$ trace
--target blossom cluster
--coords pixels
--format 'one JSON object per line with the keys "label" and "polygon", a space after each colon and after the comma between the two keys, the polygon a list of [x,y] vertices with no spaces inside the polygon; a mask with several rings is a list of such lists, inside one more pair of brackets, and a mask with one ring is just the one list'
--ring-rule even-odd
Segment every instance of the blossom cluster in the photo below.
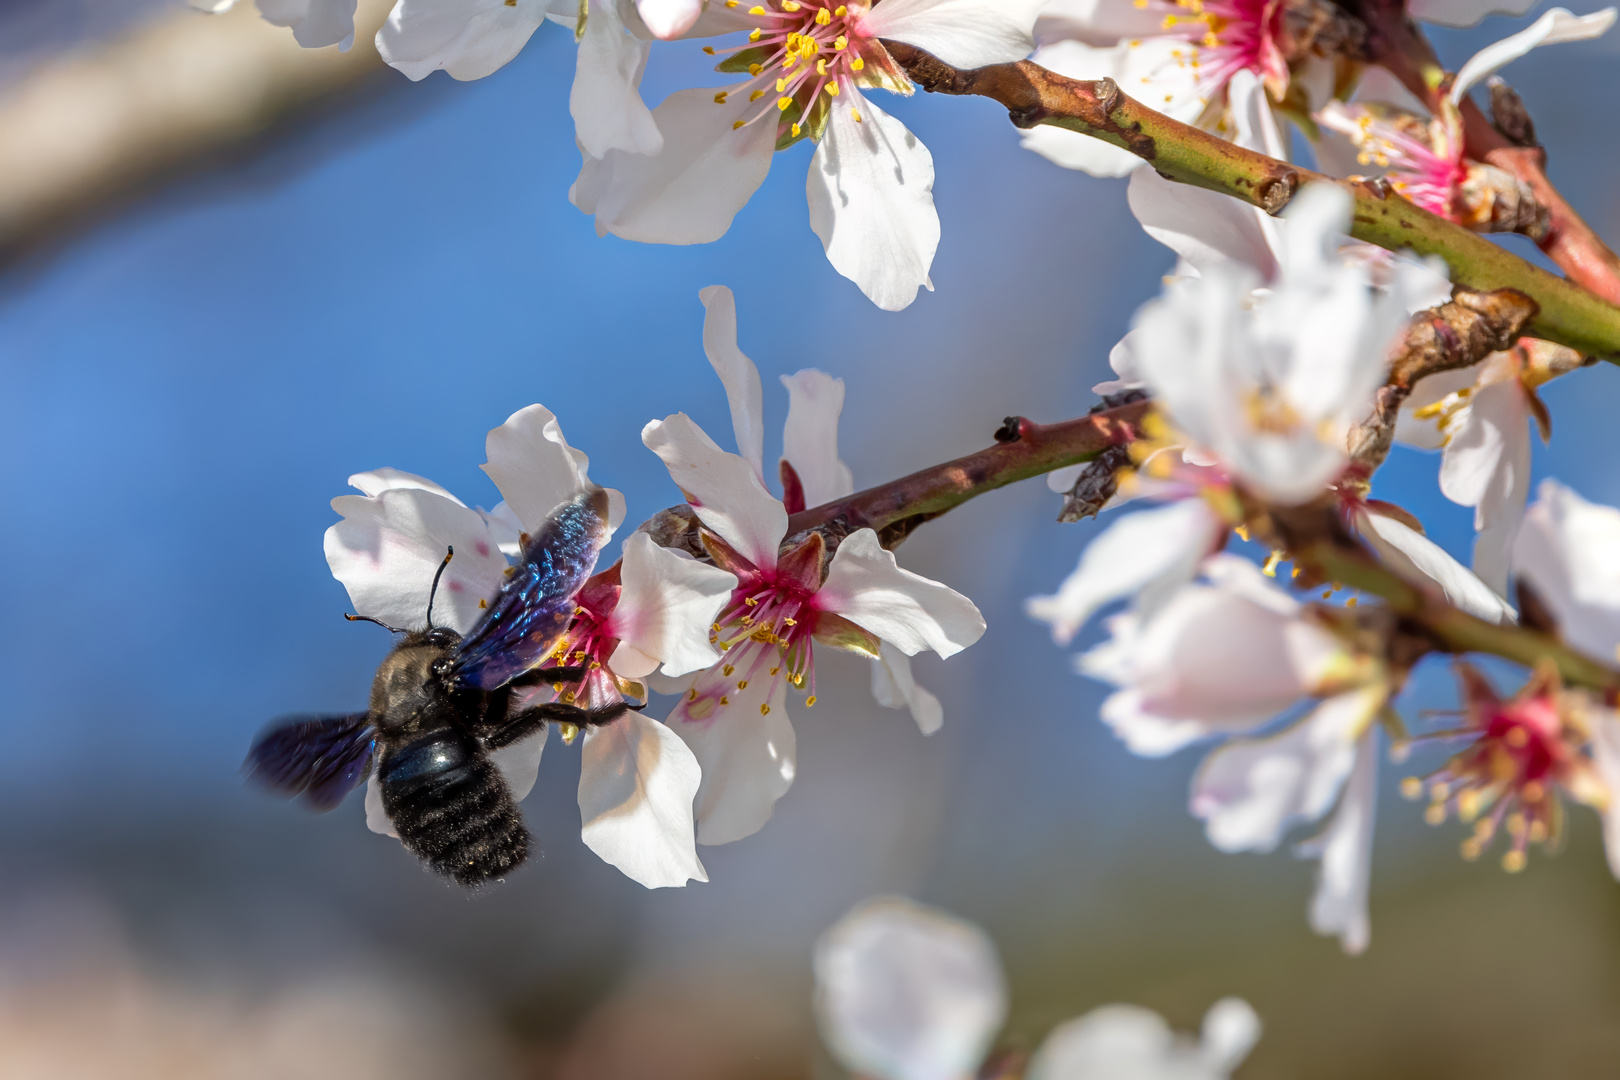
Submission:
{"label": "blossom cluster", "polygon": [[[1321,864],[1309,922],[1356,953],[1370,942],[1369,888],[1379,764],[1442,740],[1459,744],[1442,766],[1402,784],[1436,824],[1454,816],[1471,824],[1462,854],[1475,859],[1501,837],[1505,868],[1523,869],[1531,845],[1557,841],[1565,799],[1597,809],[1620,877],[1620,679],[1620,515],[1548,479],[1531,505],[1532,431],[1551,436],[1540,386],[1594,361],[1570,345],[1521,334],[1474,352],[1449,320],[1465,292],[1458,262],[1355,240],[1354,192],[1401,197],[1438,228],[1550,238],[1556,206],[1494,150],[1536,147],[1497,72],[1534,49],[1606,34],[1615,9],[1579,16],[1557,7],[1449,72],[1331,2],[1238,0],[399,0],[376,39],[382,58],[409,77],[484,78],[512,59],[545,20],[571,28],[578,45],[570,104],[582,166],[568,196],[602,234],[666,245],[716,241],[763,182],[777,154],[808,142],[807,217],[832,266],[882,309],[905,309],[927,287],[941,235],[930,151],[878,102],[878,91],[908,96],[919,51],[956,70],[1031,60],[1051,73],[1123,89],[1203,145],[1213,136],[1284,166],[1298,153],[1339,183],[1292,169],[1279,215],[1143,166],[1146,156],[1077,125],[1033,124],[1022,144],[1059,166],[1125,181],[1130,212],[1177,263],[1109,356],[1115,378],[1094,388],[1108,406],[1135,409],[1104,455],[1075,454],[1048,478],[1075,517],[1135,504],[1087,543],[1073,574],[1026,607],[1063,646],[1100,621],[1077,670],[1111,687],[1099,715],[1131,752],[1154,757],[1209,743],[1188,806],[1221,851],[1272,851],[1303,825],[1318,829],[1295,849]],[[943,705],[912,677],[910,656],[957,654],[986,631],[967,597],[898,566],[891,537],[857,519],[798,516],[856,493],[836,440],[845,384],[814,369],[782,378],[790,404],[777,467],[767,468],[760,374],[739,347],[731,292],[709,287],[702,344],[730,403],[732,451],[681,412],[648,422],[641,435],[685,501],[630,532],[612,565],[585,585],[553,659],[585,674],[522,692],[524,701],[635,708],[583,734],[579,791],[584,843],[650,888],[707,879],[696,849],[757,833],[797,775],[795,712],[817,705],[817,648],[867,657],[878,703],[909,710],[925,735],[941,727]],[[465,633],[521,547],[555,508],[594,486],[552,412],[533,404],[489,434],[486,467],[505,500],[489,511],[469,507],[429,480],[385,468],[353,477],[325,550],[360,615],[407,628],[419,624],[445,548],[459,552],[444,576],[446,626]],[[1005,1012],[982,938],[906,908],[876,906],[827,938],[821,969],[828,1040],[865,1073],[899,1078],[956,1076],[974,1067]],[[1467,567],[1427,536],[1412,513],[1372,494],[1393,442],[1438,453],[1439,491],[1475,514],[1473,555]],[[940,1008],[960,1018],[950,1035],[861,1031],[840,1004],[870,977],[943,990],[970,967],[975,988]],[[1416,664],[1436,652],[1455,656],[1459,722],[1413,732],[1399,710]],[[261,13],[311,47],[352,42],[355,0],[258,0]],[[1398,14],[1401,34],[1530,10],[1521,0],[1410,0]],[[655,45],[716,73],[649,108],[640,81]],[[1151,1039],[1221,1075],[1249,1045],[1217,1018],[1200,1051],[1154,1027]],[[863,934],[888,920],[883,949],[915,938],[925,975],[878,973]],[[519,798],[533,786],[546,730],[495,755]],[[1463,654],[1494,651],[1527,669],[1521,687],[1506,696]],[[1443,356],[1418,369],[1400,368],[1413,327],[1434,326]],[[1037,1056],[1030,1075],[1093,1075],[1047,1062],[1085,1059],[1078,1038]],[[626,520],[623,498],[608,491],[607,539]],[[1469,97],[1490,80],[1494,125]],[[661,718],[643,712],[655,691],[675,698]],[[367,819],[388,831],[374,782]]]}

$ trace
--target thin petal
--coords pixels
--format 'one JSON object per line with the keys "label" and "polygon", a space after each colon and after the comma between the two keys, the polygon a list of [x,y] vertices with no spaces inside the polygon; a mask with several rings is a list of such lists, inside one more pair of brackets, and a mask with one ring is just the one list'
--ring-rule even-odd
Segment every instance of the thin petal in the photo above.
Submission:
{"label": "thin petal", "polygon": [[1385,698],[1382,686],[1376,686],[1327,699],[1305,718],[1276,735],[1250,740],[1233,740],[1212,751],[1193,780],[1190,808],[1193,815],[1205,821],[1209,840],[1219,851],[1272,851],[1288,829],[1300,822],[1317,820],[1332,807],[1355,763],[1357,739]]}
{"label": "thin petal", "polygon": [[1482,49],[1472,57],[1458,70],[1451,92],[1452,101],[1459,104],[1471,88],[1512,61],[1541,46],[1592,39],[1604,35],[1616,20],[1616,9],[1611,7],[1578,18],[1565,8],[1552,8],[1528,28]]}
{"label": "thin petal", "polygon": [[933,288],[928,273],[939,243],[940,228],[932,194],[935,167],[928,149],[900,123],[868,100],[840,101],[831,108],[826,130],[813,158],[807,180],[810,225],[822,242],[830,263],[839,273],[855,282],[873,303],[886,310],[900,310],[912,303],[919,288]]}
{"label": "thin petal", "polygon": [[778,548],[787,531],[787,510],[763,486],[755,470],[745,459],[721,450],[689,417],[679,412],[661,421],[650,421],[642,431],[642,441],[663,460],[677,486],[684,492],[702,523],[757,567],[766,571],[776,566]]}
{"label": "thin petal", "polygon": [[780,379],[789,392],[789,410],[783,434],[783,456],[794,468],[802,482],[807,506],[813,507],[852,494],[854,485],[851,471],[838,455],[838,424],[845,397],[845,382],[818,370],[806,369]]}
{"label": "thin petal", "polygon": [[1188,499],[1121,517],[1093,539],[1083,552],[1077,567],[1062,584],[1057,595],[1032,597],[1024,605],[1029,616],[1051,625],[1054,641],[1066,645],[1097,610],[1113,601],[1133,596],[1155,583],[1163,582],[1171,589],[1192,580],[1203,557],[1210,553],[1223,527],[1202,499]]}
{"label": "thin petal", "polygon": [[843,616],[910,656],[928,648],[947,658],[977,641],[985,629],[985,621],[973,602],[945,585],[899,568],[893,554],[882,547],[874,530],[861,528],[844,539],[834,555],[825,581],[815,600],[817,607]]}
{"label": "thin petal", "polygon": [[[588,456],[568,444],[554,415],[538,403],[513,414],[503,425],[490,431],[486,441],[487,464],[481,466],[501,491],[507,505],[528,530],[537,530],[557,507],[592,486],[588,477]],[[607,536],[617,529],[626,514],[623,494],[607,488],[609,503]]]}
{"label": "thin petal", "polygon": [[707,845],[728,843],[754,834],[770,819],[775,803],[789,790],[796,772],[796,738],[786,707],[786,681],[759,674],[744,691],[727,686],[726,705],[718,704],[719,696],[709,693],[728,681],[715,669],[700,679],[667,719],[668,726],[688,744],[701,767],[702,779],[696,798],[697,842]]}
{"label": "thin petal", "polygon": [[1375,732],[1370,732],[1361,739],[1354,766],[1337,810],[1320,836],[1300,848],[1300,854],[1320,858],[1321,866],[1317,888],[1309,906],[1309,921],[1315,933],[1337,936],[1345,952],[1354,955],[1364,951],[1371,937],[1368,903],[1376,797],[1377,750]]}
{"label": "thin petal", "polygon": [[639,680],[661,664],[666,675],[677,676],[709,667],[719,660],[719,654],[709,640],[710,627],[738,582],[733,574],[657,544],[645,533],[637,531],[624,542],[621,575],[622,592],[611,619],[611,631],[621,642],[609,663],[616,674]]}
{"label": "thin petal", "polygon": [[327,530],[324,545],[331,572],[346,587],[357,614],[405,629],[424,628],[433,579],[449,547],[455,547],[455,555],[443,576],[434,606],[434,623],[465,633],[474,625],[488,597],[494,596],[509,565],[478,512],[426,490],[400,487],[374,496],[339,496],[331,505],[345,519]]}
{"label": "thin petal", "polygon": [[592,2],[585,32],[578,49],[574,82],[570,94],[570,114],[574,117],[577,142],[584,153],[599,159],[612,150],[648,155],[659,153],[664,142],[652,115],[640,96],[640,85],[650,45],[626,32],[613,2]]}
{"label": "thin petal", "polygon": [[891,1080],[959,1080],[974,1073],[1007,1015],[1007,990],[994,946],[981,929],[945,914],[898,898],[879,898],[862,903],[829,929],[816,944],[815,963],[817,1016],[828,1047],[836,1059],[855,1074]]}
{"label": "thin petal", "polygon": [[932,735],[942,727],[943,721],[942,705],[937,697],[916,683],[911,668],[910,659],[887,643],[881,645],[879,659],[872,665],[872,692],[878,704],[892,709],[908,708],[923,735]]}
{"label": "thin petal", "polygon": [[585,732],[578,794],[584,843],[601,858],[647,888],[682,887],[690,880],[707,881],[707,874],[695,851],[693,801],[701,781],[701,770],[690,749],[673,731],[652,719],[634,711],[616,722]]}
{"label": "thin petal", "polygon": [[1025,59],[1034,47],[1033,28],[1042,0],[883,0],[861,22],[860,31],[871,36],[901,41],[926,50],[952,66],[970,68]]}
{"label": "thin petal", "polygon": [[1516,616],[1514,610],[1482,580],[1421,534],[1392,517],[1362,510],[1356,513],[1354,523],[1358,531],[1390,569],[1411,581],[1438,586],[1452,605],[1488,622],[1512,622]]}
{"label": "thin petal", "polygon": [[739,349],[735,296],[728,287],[716,285],[700,290],[699,297],[705,308],[703,343],[706,356],[722,383],[727,397],[738,453],[752,465],[763,481],[763,444],[764,440],[762,388],[757,366]]}
{"label": "thin petal", "polygon": [[716,104],[714,90],[694,89],[673,93],[651,115],[664,140],[664,149],[656,155],[629,154],[617,149],[598,159],[587,157],[569,197],[577,207],[595,215],[598,231],[638,242],[673,244],[709,243],[724,235],[736,214],[763,182],[775,154],[776,126],[771,117],[736,129],[733,124],[754,108],[742,94],[725,104]]}
{"label": "thin petal", "polygon": [[478,79],[493,73],[517,55],[547,15],[547,4],[540,0],[426,0],[399,0],[375,38],[382,60],[416,81],[441,68],[458,81]]}

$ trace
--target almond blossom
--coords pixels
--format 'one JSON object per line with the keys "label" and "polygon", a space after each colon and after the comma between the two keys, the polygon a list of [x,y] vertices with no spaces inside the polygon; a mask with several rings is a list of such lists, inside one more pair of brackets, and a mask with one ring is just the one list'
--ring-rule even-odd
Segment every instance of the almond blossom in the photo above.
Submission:
{"label": "almond blossom", "polygon": [[[1376,719],[1390,692],[1380,664],[1350,648],[1246,560],[1220,554],[1202,564],[1208,583],[1185,586],[1148,618],[1127,612],[1110,621],[1111,639],[1082,656],[1079,670],[1119,688],[1104,703],[1100,715],[1135,753],[1160,757],[1212,736],[1228,739],[1208,755],[1194,780],[1189,809],[1205,822],[1210,841],[1222,851],[1270,851],[1295,824],[1328,818],[1321,835],[1299,850],[1321,860],[1319,883],[1310,907],[1310,924],[1320,933],[1337,935],[1347,952],[1363,951],[1370,936],[1367,897],[1376,784]],[[1305,716],[1272,733],[1261,732],[1273,719],[1309,698],[1320,699]]]}
{"label": "almond blossom", "polygon": [[777,152],[807,138],[816,144],[807,183],[810,222],[833,266],[883,309],[908,307],[921,287],[932,288],[929,272],[941,233],[932,195],[933,157],[915,136],[862,92],[873,88],[910,95],[913,86],[882,44],[884,38],[914,45],[964,69],[1021,59],[1030,51],[1035,0],[850,0],[773,0],[755,5],[729,0],[712,4],[685,36],[742,35],[737,45],[705,50],[723,58],[716,70],[748,77],[723,87],[682,90],[670,96],[651,114],[667,145],[655,155],[585,150],[584,165],[569,196],[577,207],[595,217],[598,232],[643,242],[689,244],[716,241],[764,179]]}
{"label": "almond blossom", "polygon": [[[816,1002],[821,1034],[834,1057],[854,1074],[876,1080],[964,1080],[977,1075],[1002,1075],[984,1059],[1007,1014],[1007,988],[994,945],[979,927],[943,912],[898,897],[880,897],[861,902],[822,935],[815,952]],[[1157,1013],[1136,1006],[1108,1005],[1056,1027],[1036,1051],[1024,1076],[1044,1080],[1226,1080],[1259,1038],[1260,1023],[1252,1008],[1240,999],[1227,997],[1208,1010],[1200,1041],[1174,1033]]]}
{"label": "almond blossom", "polygon": [[[905,659],[927,649],[947,658],[979,639],[986,623],[971,601],[940,583],[903,570],[872,529],[859,529],[840,540],[829,561],[823,535],[813,532],[787,540],[789,508],[763,485],[758,372],[736,346],[735,305],[728,289],[706,289],[705,346],[728,391],[742,455],[725,452],[684,413],[651,422],[643,429],[643,442],[663,460],[703,528],[702,543],[715,564],[736,575],[737,586],[708,631],[722,658],[688,686],[667,722],[692,748],[704,772],[697,805],[698,842],[715,845],[743,838],[760,829],[796,775],[796,738],[786,707],[789,688],[807,691],[806,708],[815,705],[814,644],[858,653],[875,661],[874,692],[886,706],[909,705],[925,732],[938,724],[938,702],[915,686]],[[835,433],[842,388],[810,397],[794,387],[830,384],[802,373],[784,381],[795,396],[783,442],[809,466],[800,480],[804,498],[831,498],[848,487],[847,471],[837,459]]]}
{"label": "almond blossom", "polygon": [[[328,530],[325,541],[328,562],[360,615],[405,628],[424,626],[431,582],[447,550],[455,550],[439,586],[434,611],[438,623],[465,635],[502,581],[527,532],[537,529],[560,503],[591,487],[586,456],[568,445],[553,414],[532,404],[489,433],[486,470],[505,497],[491,512],[472,509],[433,482],[388,468],[355,475],[349,482],[363,493],[333,500],[343,520]],[[705,667],[717,658],[706,629],[737,583],[731,574],[665,548],[639,532],[625,542],[616,582],[601,574],[581,592],[574,621],[559,646],[558,661],[592,669],[578,684],[525,691],[515,707],[557,698],[597,708],[647,693],[640,681],[661,665],[670,676]],[[675,886],[707,877],[695,851],[692,800],[701,782],[699,764],[680,738],[664,725],[633,711],[620,719],[584,732],[579,789],[583,841],[598,855],[647,887]],[[548,728],[492,755],[518,800],[533,789]],[[367,822],[373,830],[393,835],[375,775],[367,791]],[[608,489],[610,510],[603,544],[625,517],[623,496]],[[565,742],[579,733],[564,726]]]}
{"label": "almond blossom", "polygon": [[[336,44],[341,51],[347,51],[354,41],[354,17],[358,0],[256,0],[262,18],[274,25],[291,29],[298,44],[305,48],[320,48]],[[214,14],[222,13],[234,8],[238,0],[188,0],[192,7]]]}

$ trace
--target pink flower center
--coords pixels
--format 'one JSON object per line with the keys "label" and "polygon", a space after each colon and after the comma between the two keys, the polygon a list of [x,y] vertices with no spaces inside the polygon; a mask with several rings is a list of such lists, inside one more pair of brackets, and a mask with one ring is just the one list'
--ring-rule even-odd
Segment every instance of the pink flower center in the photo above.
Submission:
{"label": "pink flower center", "polygon": [[1437,215],[1454,221],[1458,219],[1454,203],[1456,192],[1467,176],[1459,144],[1454,149],[1439,124],[1432,125],[1426,137],[1411,122],[1404,124],[1377,117],[1363,107],[1350,106],[1346,111],[1354,115],[1356,130],[1346,132],[1357,145],[1359,163],[1384,168],[1391,185],[1413,203]]}
{"label": "pink flower center", "polygon": [[[858,85],[882,85],[884,75],[895,74],[893,61],[875,38],[863,32],[862,25],[869,6],[864,3],[840,3],[835,0],[776,0],[743,8],[744,0],[726,0],[726,5],[756,22],[745,44],[727,49],[704,48],[711,55],[726,56],[717,70],[749,73],[749,81],[715,93],[715,103],[724,105],[737,94],[746,94],[750,103],[761,103],[758,110],[733,124],[737,129],[769,116],[777,118],[779,140],[794,141],[808,132],[818,137],[831,101],[845,94],[859,101]],[[861,120],[859,109],[855,108],[855,120]]]}
{"label": "pink flower center", "polygon": [[[1286,88],[1289,73],[1276,42],[1280,5],[1260,0],[1134,0],[1137,8],[1165,12],[1161,26],[1166,36],[1180,38],[1194,47],[1171,54],[1177,66],[1193,71],[1197,95],[1205,101],[1213,100],[1239,70],[1250,70]],[[1172,101],[1175,95],[1165,94],[1165,103]]]}
{"label": "pink flower center", "polygon": [[616,585],[582,592],[568,629],[555,647],[549,659],[549,666],[584,666],[590,669],[582,678],[571,683],[552,683],[549,688],[555,700],[591,709],[599,709],[623,700],[624,694],[617,678],[607,664],[620,642],[611,630],[611,619],[616,607],[620,590]]}

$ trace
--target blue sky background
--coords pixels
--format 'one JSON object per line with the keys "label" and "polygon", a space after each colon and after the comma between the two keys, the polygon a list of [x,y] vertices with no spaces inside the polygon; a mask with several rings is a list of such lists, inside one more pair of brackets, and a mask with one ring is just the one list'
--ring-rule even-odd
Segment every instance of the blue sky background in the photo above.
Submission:
{"label": "blue sky background", "polygon": [[[1480,930],[1516,912],[1556,987],[1596,1007],[1617,991],[1605,969],[1571,975],[1581,950],[1556,934],[1614,932],[1615,901],[1588,813],[1578,810],[1570,853],[1517,879],[1456,861],[1456,830],[1425,831],[1415,810],[1391,797],[1379,826],[1372,956],[1348,962],[1303,926],[1312,869],[1285,857],[1216,856],[1183,810],[1194,754],[1155,763],[1131,758],[1094,719],[1101,695],[1020,611],[1022,597],[1054,587],[1098,525],[1056,526],[1057,501],[1037,481],[981,499],[923,530],[901,551],[907,565],[973,596],[991,623],[985,641],[953,661],[917,665],[947,707],[946,731],[925,741],[904,716],[872,707],[857,662],[835,657],[821,708],[798,711],[800,778],[761,835],[705,854],[711,884],[647,895],[579,847],[572,750],[550,748],[528,810],[547,855],[466,918],[467,907],[364,828],[358,804],[319,820],[241,789],[236,771],[250,738],[273,715],[358,708],[388,637],[342,620],[348,599],[326,570],[320,541],[349,473],[386,465],[424,474],[484,506],[499,498],[481,470],[484,433],[522,405],[543,401],[640,520],[678,497],[638,434],[646,420],[683,409],[729,446],[726,403],[701,351],[699,287],[726,283],[738,293],[742,344],[765,376],[770,455],[787,405],[775,376],[813,365],[847,380],[843,454],[864,486],[982,447],[1006,414],[1053,421],[1086,410],[1112,344],[1173,261],[1129,217],[1122,185],[1067,173],[1022,150],[1002,111],[986,101],[915,97],[892,108],[934,152],[943,236],[929,292],[901,314],[879,312],[829,268],[805,219],[806,145],[777,156],[770,179],[718,244],[664,249],[599,238],[565,197],[578,166],[566,105],[572,43],[548,26],[515,62],[484,82],[458,85],[441,76],[316,121],[246,164],[187,181],[0,281],[0,477],[8,502],[0,543],[9,615],[0,631],[6,782],[0,786],[0,898],[69,881],[107,892],[165,963],[228,966],[268,980],[288,956],[351,951],[459,980],[493,1001],[527,993],[561,970],[693,972],[730,957],[799,991],[808,940],[849,904],[872,891],[901,889],[982,919],[1002,940],[1029,1030],[1101,1000],[1133,996],[1190,1023],[1216,995],[1246,991],[1280,1031],[1269,1067],[1282,1076],[1314,1046],[1334,1045],[1346,1070],[1427,1060],[1424,1029],[1393,1006],[1333,1013],[1330,1002],[1448,991],[1406,969],[1460,964]],[[1553,153],[1552,176],[1603,235],[1620,237],[1611,42],[1559,47],[1509,70]],[[1610,449],[1618,373],[1602,365],[1547,388],[1558,432],[1536,463],[1592,498],[1620,503]],[[1399,451],[1375,491],[1421,514],[1436,539],[1466,558],[1470,514],[1439,499],[1433,457]],[[1481,1050],[1475,1075],[1506,1068],[1487,991],[1465,988],[1449,1013]],[[1484,31],[1436,35],[1452,64],[1517,23],[1499,19]],[[655,103],[699,66],[657,56],[646,91]],[[1442,705],[1448,678],[1440,667],[1420,679],[1412,700]],[[576,912],[565,935],[544,933],[538,910]],[[1387,1062],[1360,1021],[1392,1030]],[[1482,960],[1481,981],[1524,975]]]}

